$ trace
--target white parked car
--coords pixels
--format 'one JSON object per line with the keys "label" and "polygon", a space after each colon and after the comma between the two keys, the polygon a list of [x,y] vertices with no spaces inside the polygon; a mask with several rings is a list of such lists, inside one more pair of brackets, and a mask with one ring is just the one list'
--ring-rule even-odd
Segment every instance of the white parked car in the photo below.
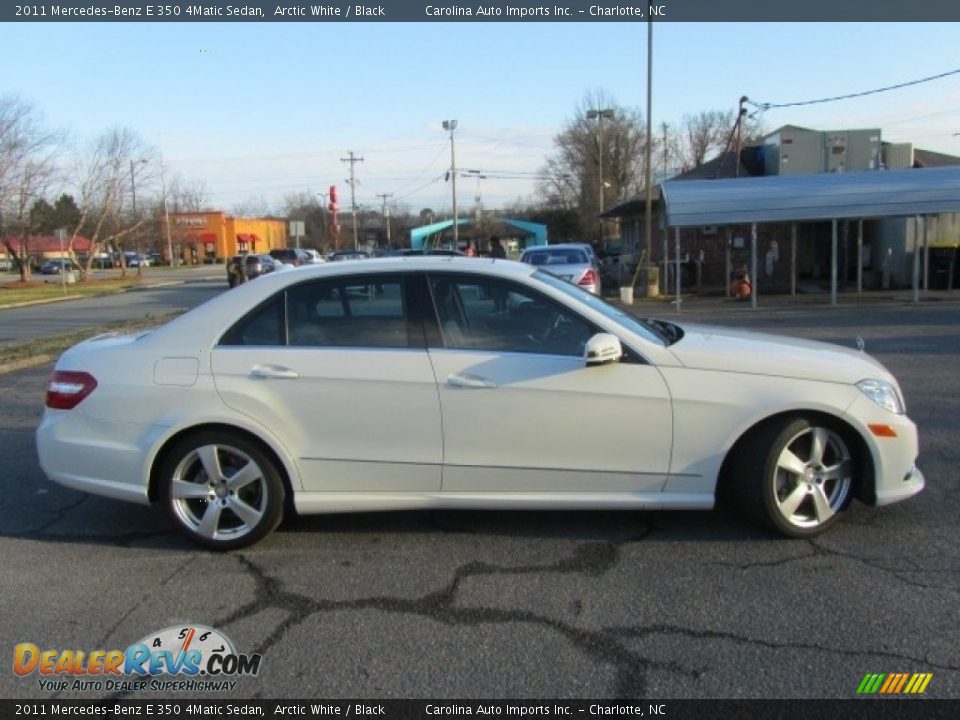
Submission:
{"label": "white parked car", "polygon": [[284,512],[321,513],[422,508],[712,508],[718,496],[733,498],[748,516],[788,536],[810,536],[830,526],[853,498],[880,506],[919,493],[925,481],[915,466],[917,435],[894,377],[866,354],[831,345],[716,328],[638,320],[579,288],[526,264],[468,258],[408,257],[309,266],[241,285],[150,333],[93,338],[65,352],[55,365],[37,438],[42,469],[65,486],[120,499],[160,505],[183,534],[208,547],[231,550],[260,540],[280,522]]}
{"label": "white parked car", "polygon": [[578,243],[569,243],[534,247],[524,250],[519,261],[529,264],[551,273],[594,294],[600,294],[601,286],[599,267],[596,262],[596,257],[588,246]]}

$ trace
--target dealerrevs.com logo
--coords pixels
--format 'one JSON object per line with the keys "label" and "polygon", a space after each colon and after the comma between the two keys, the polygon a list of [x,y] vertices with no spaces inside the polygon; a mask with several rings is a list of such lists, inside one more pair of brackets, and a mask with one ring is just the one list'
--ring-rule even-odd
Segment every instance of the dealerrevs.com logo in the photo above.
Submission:
{"label": "dealerrevs.com logo", "polygon": [[170,627],[147,636],[123,650],[106,650],[42,649],[34,643],[20,643],[14,647],[13,673],[21,677],[37,676],[40,689],[51,691],[207,691],[231,691],[237,687],[237,677],[256,676],[259,672],[262,658],[260,654],[242,654],[237,652],[231,640],[221,632],[206,626],[191,625]]}

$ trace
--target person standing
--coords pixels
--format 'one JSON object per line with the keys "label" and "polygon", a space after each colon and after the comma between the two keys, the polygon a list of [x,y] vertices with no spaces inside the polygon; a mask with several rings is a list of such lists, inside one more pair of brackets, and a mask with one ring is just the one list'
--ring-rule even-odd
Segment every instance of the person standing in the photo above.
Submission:
{"label": "person standing", "polygon": [[494,235],[490,239],[490,257],[494,259],[506,259],[506,251],[502,245],[499,237]]}

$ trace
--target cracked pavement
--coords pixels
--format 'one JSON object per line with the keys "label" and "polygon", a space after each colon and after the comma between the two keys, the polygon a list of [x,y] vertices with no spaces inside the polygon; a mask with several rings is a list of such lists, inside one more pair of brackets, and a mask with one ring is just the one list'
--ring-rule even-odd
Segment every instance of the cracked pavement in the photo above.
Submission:
{"label": "cracked pavement", "polygon": [[[754,311],[742,309],[701,317],[686,311],[682,318],[764,329],[854,346],[857,335],[899,377],[921,438],[920,464],[929,482],[923,494],[904,503],[877,510],[856,504],[838,527],[812,541],[779,539],[724,513],[540,512],[413,512],[292,518],[263,543],[240,552],[219,555],[194,548],[171,531],[159,511],[73,492],[46,481],[37,465],[34,437],[49,367],[0,376],[0,584],[3,600],[0,628],[8,670],[0,673],[0,697],[47,698],[35,675],[21,680],[9,670],[15,643],[32,641],[44,649],[122,649],[151,632],[177,624],[205,624],[223,631],[242,652],[263,654],[261,675],[240,679],[236,696],[255,698],[511,698],[698,698],[702,697],[851,698],[866,672],[933,672],[928,697],[960,698],[960,498],[960,376],[960,304],[933,303],[919,307],[824,308]],[[91,694],[66,692],[59,697],[88,698]]]}

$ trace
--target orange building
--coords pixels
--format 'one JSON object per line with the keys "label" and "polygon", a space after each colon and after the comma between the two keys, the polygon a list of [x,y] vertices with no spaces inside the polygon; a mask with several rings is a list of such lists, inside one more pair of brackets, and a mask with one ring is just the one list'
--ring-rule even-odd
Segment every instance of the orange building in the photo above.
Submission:
{"label": "orange building", "polygon": [[284,220],[265,218],[235,218],[221,211],[170,213],[169,219],[174,255],[182,258],[186,263],[220,263],[235,255],[247,253],[266,253],[273,249],[287,247],[287,224]]}

